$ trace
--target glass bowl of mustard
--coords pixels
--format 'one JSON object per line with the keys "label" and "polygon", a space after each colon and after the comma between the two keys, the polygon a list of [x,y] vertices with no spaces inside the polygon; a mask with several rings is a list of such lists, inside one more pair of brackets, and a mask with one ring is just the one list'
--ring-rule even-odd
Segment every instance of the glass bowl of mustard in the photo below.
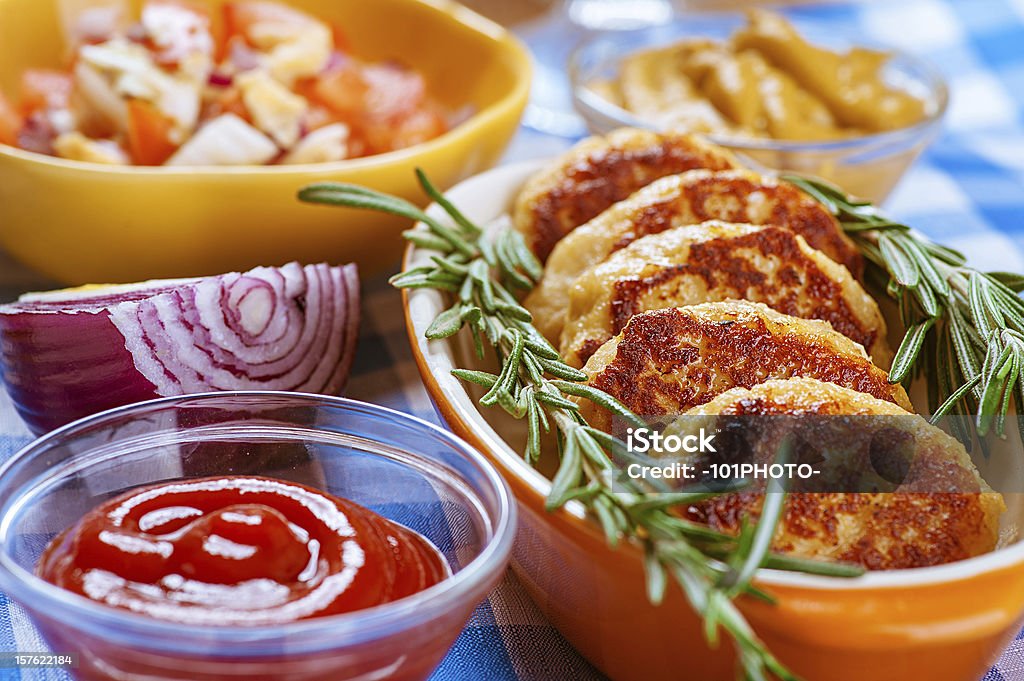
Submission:
{"label": "glass bowl of mustard", "polygon": [[807,174],[827,179],[852,194],[881,204],[911,164],[937,135],[949,101],[948,89],[942,75],[926,61],[905,52],[844,39],[841,27],[800,21],[792,24],[780,15],[756,9],[743,13],[684,13],[669,25],[592,36],[575,49],[568,62],[575,106],[595,135],[622,127],[691,131],[733,151],[747,164],[758,170]]}
{"label": "glass bowl of mustard", "polygon": [[[377,406],[339,398],[276,392],[226,392],[161,399],[120,408],[72,423],[27,446],[0,468],[0,588],[24,608],[57,659],[63,660],[75,681],[350,681],[369,679],[415,681],[429,678],[477,606],[505,573],[515,532],[516,508],[506,483],[480,453],[450,433],[418,419]],[[431,579],[410,578],[410,570],[434,569]]]}

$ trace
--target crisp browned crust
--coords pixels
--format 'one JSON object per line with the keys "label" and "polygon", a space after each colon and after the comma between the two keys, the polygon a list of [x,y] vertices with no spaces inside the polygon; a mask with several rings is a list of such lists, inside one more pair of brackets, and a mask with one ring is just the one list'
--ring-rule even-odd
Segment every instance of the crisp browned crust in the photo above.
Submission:
{"label": "crisp browned crust", "polygon": [[795,232],[773,225],[737,225],[715,221],[673,229],[644,237],[579,276],[570,291],[560,346],[567,363],[580,367],[601,343],[621,331],[632,316],[647,310],[731,299],[744,299],[764,303],[783,314],[829,322],[832,328],[865,347],[876,364],[886,368],[892,355],[886,340],[886,326],[877,305],[847,270],[808,246]]}
{"label": "crisp browned crust", "polygon": [[[1002,512],[999,508],[988,508],[1002,503],[997,494],[917,493],[864,494],[805,494],[793,494],[788,500],[773,547],[775,551],[801,557],[857,564],[871,570],[902,569],[943,564],[986,553],[995,548],[996,534],[992,525],[992,512]],[[763,495],[743,493],[723,496],[710,503],[688,509],[686,516],[729,534],[738,534],[744,517],[751,521],[758,517]]]}
{"label": "crisp browned crust", "polygon": [[[775,379],[803,376],[837,384],[912,409],[909,399],[902,387],[888,383],[886,372],[873,365],[859,346],[819,321],[799,319],[778,313],[761,304],[730,301],[646,312],[633,317],[619,335],[601,347],[584,366],[590,384],[618,398],[636,414],[651,416],[679,413],[705,403],[733,387],[750,387]],[[610,415],[585,401],[581,409],[594,426],[608,430],[611,426]]]}
{"label": "crisp browned crust", "polygon": [[862,275],[863,261],[859,251],[832,216],[823,206],[788,183],[740,169],[717,171],[699,169],[658,179],[569,233],[555,246],[548,259],[542,279],[524,302],[534,315],[538,330],[550,339],[557,340],[561,333],[569,291],[575,280],[588,268],[604,261],[615,252],[643,237],[685,225],[697,224],[711,220],[759,225],[774,224],[799,234],[811,246],[845,267],[859,280]]}
{"label": "crisp browned crust", "polygon": [[612,205],[659,178],[698,168],[719,170],[739,167],[738,162],[727,152],[689,135],[667,133],[663,134],[631,129],[620,129],[603,138],[595,137],[583,141],[529,181],[517,201],[513,213],[514,222],[538,257],[545,261],[556,243],[574,228],[590,220]]}
{"label": "crisp browned crust", "polygon": [[802,236],[810,246],[824,253],[836,262],[843,265],[858,279],[863,275],[863,259],[855,244],[846,236],[838,222],[824,206],[792,185],[745,170],[712,171],[701,169],[687,172],[679,176],[679,193],[674,200],[653,204],[637,214],[631,230],[616,241],[614,249],[622,248],[642,236],[659,232],[670,227],[672,214],[682,209],[692,214],[692,222],[697,223],[712,220],[756,224],[771,224],[784,227]]}
{"label": "crisp browned crust", "polygon": [[792,232],[781,227],[767,226],[757,231],[732,238],[710,240],[692,245],[686,263],[655,271],[649,276],[615,282],[615,292],[612,304],[613,333],[618,333],[634,315],[641,311],[639,303],[642,294],[671,281],[690,274],[700,277],[708,288],[723,288],[743,291],[752,288],[761,290],[773,278],[736,253],[746,249],[755,250],[765,256],[778,258],[788,264],[778,273],[776,285],[765,291],[771,299],[763,301],[777,311],[794,316],[828,321],[834,329],[868,349],[873,347],[879,334],[877,327],[870,326],[853,313],[845,298],[841,284],[829,276],[800,247]]}
{"label": "crisp browned crust", "polygon": [[[805,378],[769,381],[749,389],[737,388],[726,392],[707,404],[687,412],[689,416],[739,417],[791,415],[804,416],[872,416],[849,424],[850,432],[828,420],[801,421],[797,428],[837,428],[832,438],[852,434],[870,441],[874,431],[887,430],[890,439],[897,429],[914,450],[902,453],[911,465],[901,485],[892,493],[791,493],[772,546],[777,551],[806,558],[854,563],[870,569],[900,569],[948,563],[994,550],[998,539],[998,520],[1005,507],[1003,499],[982,480],[962,445],[918,415],[912,415],[890,403],[836,385]],[[684,510],[689,518],[730,534],[738,534],[746,517],[748,522],[758,518],[764,495],[753,492],[720,496]],[[871,462],[854,462],[860,470],[872,469]],[[857,446],[849,456],[857,456]]]}

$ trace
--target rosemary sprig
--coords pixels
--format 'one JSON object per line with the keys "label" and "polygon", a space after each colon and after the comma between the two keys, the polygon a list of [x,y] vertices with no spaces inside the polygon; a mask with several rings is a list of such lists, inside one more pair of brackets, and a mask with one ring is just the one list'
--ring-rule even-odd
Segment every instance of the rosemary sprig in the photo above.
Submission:
{"label": "rosemary sprig", "polygon": [[541,266],[515,230],[505,228],[488,233],[465,217],[418,171],[418,178],[426,194],[447,212],[451,225],[435,220],[404,200],[351,185],[321,183],[300,192],[303,201],[383,211],[420,221],[426,228],[405,232],[406,240],[433,253],[431,263],[398,274],[390,280],[397,288],[432,288],[451,294],[452,305],[435,319],[425,333],[428,339],[444,339],[468,328],[477,356],[483,357],[488,346],[497,355],[501,368],[497,374],[461,369],[452,371],[459,378],[486,388],[481,405],[499,407],[514,417],[528,419],[528,437],[524,458],[533,464],[540,459],[544,432],[555,430],[560,459],[546,507],[553,511],[572,501],[580,502],[601,525],[610,546],[628,540],[643,548],[649,600],[662,602],[671,579],[676,580],[691,605],[704,620],[708,642],[716,645],[720,627],[734,639],[746,679],[762,681],[771,675],[784,681],[797,681],[757,637],[733,601],[739,595],[771,600],[750,582],[759,568],[766,567],[842,577],[859,576],[861,568],[799,559],[770,553],[770,544],[784,504],[784,492],[767,492],[758,522],[733,538],[679,517],[672,509],[736,490],[735,486],[717,491],[686,491],[654,495],[624,474],[616,459],[628,455],[622,442],[588,424],[571,398],[588,399],[633,425],[647,425],[610,395],[581,383],[587,375],[561,361],[560,355],[533,326],[530,313],[520,305],[513,291],[530,289],[541,276]]}
{"label": "rosemary sprig", "polygon": [[1024,276],[1001,272],[982,272],[967,265],[963,254],[932,242],[911,230],[908,226],[888,219],[868,202],[853,199],[828,183],[799,176],[782,176],[787,181],[796,185],[830,210],[864,254],[888,295],[897,302],[906,333],[891,366],[890,381],[897,384],[923,374],[929,385],[929,406],[933,422],[947,415],[956,434],[970,450],[973,440],[960,415],[973,414],[979,442],[990,432],[1004,437],[1006,416],[1012,401],[1016,401],[1019,414],[1024,410],[1024,301],[1017,294],[1024,289]]}

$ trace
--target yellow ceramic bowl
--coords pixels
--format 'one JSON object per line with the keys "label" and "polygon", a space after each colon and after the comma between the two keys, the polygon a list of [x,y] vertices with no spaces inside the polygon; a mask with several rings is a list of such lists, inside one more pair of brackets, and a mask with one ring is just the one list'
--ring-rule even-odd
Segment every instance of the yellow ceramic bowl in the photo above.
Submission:
{"label": "yellow ceramic bowl", "polygon": [[[453,367],[477,368],[478,363],[459,335],[454,341],[425,341],[424,330],[446,303],[436,291],[416,290],[406,296],[406,315],[411,345],[424,381],[438,409],[454,431],[489,456],[509,482],[520,505],[520,529],[513,555],[513,565],[540,608],[582,654],[615,681],[735,681],[735,659],[728,644],[712,651],[705,645],[699,621],[676,588],[658,608],[649,604],[645,594],[641,553],[632,546],[609,549],[600,528],[576,502],[553,514],[543,510],[551,482],[522,460],[524,427],[496,408],[481,412],[467,387],[449,374]],[[874,572],[853,581],[763,570],[757,585],[777,597],[777,605],[743,600],[741,608],[771,649],[806,681],[978,681],[1019,628],[1024,607],[1024,543],[1014,543],[988,555],[944,566],[898,571]],[[524,180],[539,167],[536,163],[498,168],[453,188],[447,195],[473,219],[484,223],[507,211]],[[1024,516],[1020,496],[1024,449],[1014,431],[1006,450],[980,462],[982,475],[1005,496],[1010,509],[1004,517],[1004,537],[1013,537]],[[407,267],[429,262],[426,252],[412,248],[407,254]]]}
{"label": "yellow ceramic bowl", "polygon": [[[290,4],[343,27],[355,53],[373,60],[396,59],[420,69],[433,93],[454,110],[469,105],[477,112],[471,118],[439,138],[405,150],[357,160],[307,166],[174,169],[106,166],[61,160],[0,145],[0,245],[26,264],[66,283],[119,282],[210,274],[290,261],[358,262],[365,276],[396,262],[401,253],[402,221],[363,212],[301,205],[295,193],[306,184],[323,181],[353,182],[421,201],[412,169],[422,166],[438,184],[445,187],[495,164],[514,133],[529,92],[530,62],[524,48],[505,30],[449,0],[286,0]],[[55,0],[0,0],[0,89],[14,93],[22,70],[34,66],[61,67],[65,56]],[[207,0],[213,8],[224,1]]]}

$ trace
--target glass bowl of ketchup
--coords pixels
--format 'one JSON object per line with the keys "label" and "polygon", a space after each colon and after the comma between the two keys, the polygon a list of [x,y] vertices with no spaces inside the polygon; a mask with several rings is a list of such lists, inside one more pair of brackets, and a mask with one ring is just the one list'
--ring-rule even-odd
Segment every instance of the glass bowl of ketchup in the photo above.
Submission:
{"label": "glass bowl of ketchup", "polygon": [[229,392],[161,399],[117,409],[75,422],[30,444],[0,469],[0,588],[23,606],[55,654],[73,655],[72,676],[81,681],[278,681],[414,680],[427,678],[507,567],[515,529],[515,507],[505,482],[480,454],[450,433],[415,418],[380,407],[344,399],[291,393]]}

